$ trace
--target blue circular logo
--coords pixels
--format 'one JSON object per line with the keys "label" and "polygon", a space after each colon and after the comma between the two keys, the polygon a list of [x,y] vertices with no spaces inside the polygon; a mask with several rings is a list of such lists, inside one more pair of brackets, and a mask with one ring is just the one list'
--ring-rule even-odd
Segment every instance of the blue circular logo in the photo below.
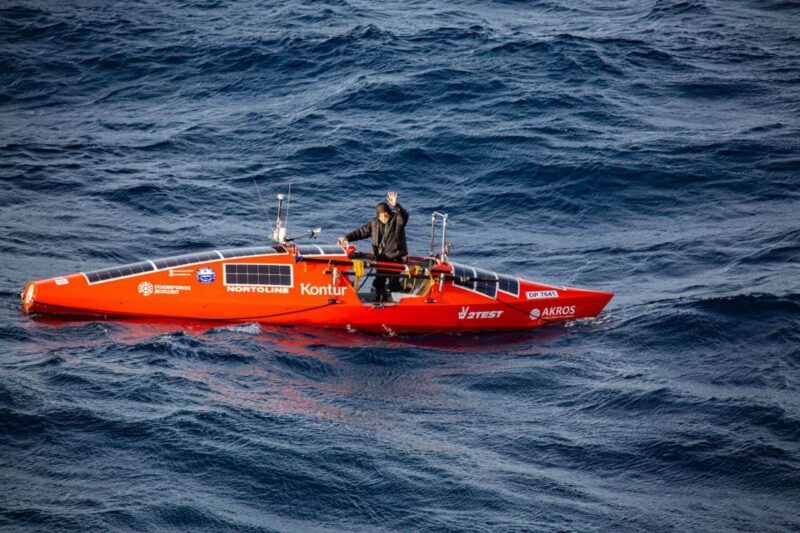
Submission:
{"label": "blue circular logo", "polygon": [[210,284],[214,282],[216,278],[216,274],[213,268],[209,267],[201,267],[196,272],[196,277],[199,283],[204,284]]}

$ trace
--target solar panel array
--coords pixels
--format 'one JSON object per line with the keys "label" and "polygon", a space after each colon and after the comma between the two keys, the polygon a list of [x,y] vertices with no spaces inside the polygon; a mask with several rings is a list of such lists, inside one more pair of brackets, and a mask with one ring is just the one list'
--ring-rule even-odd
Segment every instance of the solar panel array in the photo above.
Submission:
{"label": "solar panel array", "polygon": [[113,267],[89,272],[85,274],[90,284],[128,276],[141,273],[155,270],[153,266],[149,261],[135,263],[129,264],[118,267]]}
{"label": "solar panel array", "polygon": [[320,245],[319,248],[321,248],[323,252],[323,255],[347,255],[345,251],[341,247],[337,245]]}
{"label": "solar panel array", "polygon": [[[263,247],[250,247],[226,249],[221,251],[211,251],[163,258],[152,261],[146,261],[92,271],[85,274],[90,284],[94,283],[111,280],[152,271],[217,260],[221,257],[227,259],[265,255],[288,254],[282,246],[265,246]],[[326,253],[342,252],[338,246],[324,246]],[[317,255],[321,255],[323,251],[314,246]]]}
{"label": "solar panel array", "polygon": [[297,248],[300,255],[306,255],[310,256],[317,255],[346,255],[344,251],[337,245],[299,245]]}
{"label": "solar panel array", "polygon": [[160,259],[152,262],[148,261],[141,262],[98,270],[85,273],[87,279],[90,283],[94,283],[111,280],[152,271],[195,263],[217,260],[221,258],[216,251],[191,254]]}
{"label": "solar panel array", "polygon": [[519,284],[518,279],[512,276],[500,274],[498,277],[499,280],[498,285],[498,290],[517,297],[519,296]]}
{"label": "solar panel array", "polygon": [[[496,282],[497,276],[495,273],[475,268],[476,277],[480,279],[475,281],[475,290],[492,298],[496,298],[497,288],[498,283]],[[490,281],[479,281],[481,280],[492,280]]]}
{"label": "solar panel array", "polygon": [[455,284],[490,297],[495,299],[497,290],[497,284],[494,280],[498,278],[495,273],[460,264],[453,263],[453,272],[456,277],[477,278],[479,279],[461,280],[454,280]]}
{"label": "solar panel array", "polygon": [[[266,255],[273,255],[288,254],[282,246],[264,246],[262,247],[248,247],[227,249],[219,251],[212,251],[169,257],[151,261],[146,261],[98,270],[85,273],[89,283],[96,283],[152,271],[217,260],[221,258],[228,259]],[[338,245],[303,245],[297,247],[300,255],[347,255]],[[288,284],[283,277],[287,274],[282,270],[276,283],[264,283],[258,282],[252,284],[283,285],[291,285],[291,270],[288,274],[289,278]],[[262,274],[261,280],[268,279],[270,275],[268,271],[265,278]],[[261,267],[274,266],[278,265],[255,265]],[[285,265],[279,265],[282,269],[290,268]],[[238,270],[233,276],[239,276]]]}
{"label": "solar panel array", "polygon": [[233,263],[224,265],[225,271],[225,285],[257,285],[280,286],[292,286],[292,265],[258,264]]}
{"label": "solar panel array", "polygon": [[279,246],[265,246],[261,247],[249,247],[228,249],[220,250],[220,252],[225,259],[229,259],[243,257],[248,257],[260,255],[287,254],[287,253],[283,247]]}
{"label": "solar panel array", "polygon": [[[474,268],[454,263],[453,266],[453,275],[460,278],[466,278],[474,276]],[[453,284],[474,290],[474,281],[463,281],[456,279]]]}
{"label": "solar panel array", "polygon": [[514,296],[519,296],[519,283],[518,279],[512,276],[500,274],[461,264],[453,263],[453,275],[457,277],[474,278],[467,280],[454,280],[455,285],[483,294],[492,298],[497,298],[497,291],[501,291]]}
{"label": "solar panel array", "polygon": [[159,259],[154,261],[156,268],[159,269],[171,268],[194,263],[198,263],[216,260],[220,259],[220,255],[215,251],[194,254],[190,254]]}

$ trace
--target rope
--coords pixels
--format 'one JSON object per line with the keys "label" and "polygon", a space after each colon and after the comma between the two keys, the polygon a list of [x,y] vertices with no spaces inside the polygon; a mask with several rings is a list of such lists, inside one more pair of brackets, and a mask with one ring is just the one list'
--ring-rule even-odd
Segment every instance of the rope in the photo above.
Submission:
{"label": "rope", "polygon": [[[498,303],[520,313],[529,317],[530,313],[528,311],[519,308],[509,303],[501,301],[496,298],[497,303]],[[540,320],[544,324],[548,324],[556,321],[540,317],[536,320]]]}
{"label": "rope", "polygon": [[411,278],[410,277],[411,271],[408,265],[404,265],[404,273],[403,271],[404,276],[402,284],[403,292],[407,291],[408,286],[408,282]]}
{"label": "rope", "polygon": [[418,277],[421,271],[421,268],[417,265],[416,264],[413,268],[413,280],[410,293],[411,292],[413,294],[417,288],[417,287],[419,283],[419,279]]}
{"label": "rope", "polygon": [[429,282],[427,290],[426,290],[424,295],[427,299],[432,291],[435,284],[434,278],[432,270],[428,270],[428,275],[429,277],[428,282]]}
{"label": "rope", "polygon": [[357,260],[352,260],[352,264],[355,276],[354,283],[353,285],[356,287],[359,287],[359,282],[361,278],[365,276],[365,265],[363,260]]}
{"label": "rope", "polygon": [[235,321],[246,320],[251,320],[269,318],[288,315],[310,311],[338,304],[331,302],[327,303],[310,307],[294,310],[276,313],[268,315],[259,315],[243,317],[227,318],[210,318],[207,320]]}

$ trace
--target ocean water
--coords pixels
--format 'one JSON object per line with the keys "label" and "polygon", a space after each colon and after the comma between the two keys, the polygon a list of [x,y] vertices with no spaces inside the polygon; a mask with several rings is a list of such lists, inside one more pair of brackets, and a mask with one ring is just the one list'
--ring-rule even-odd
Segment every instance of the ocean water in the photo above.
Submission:
{"label": "ocean water", "polygon": [[[782,1],[617,1],[448,2],[442,1],[128,2],[7,1],[0,10],[0,529],[17,530],[153,530],[791,531],[800,527],[800,6]],[[320,224],[326,243],[364,222],[389,189],[411,213],[409,240],[413,253],[425,253],[430,211],[448,212],[454,259],[548,283],[612,291],[617,295],[601,317],[507,335],[380,336],[246,324],[41,320],[21,314],[19,296],[25,281],[191,251],[264,243],[269,229],[253,182],[269,200],[292,184],[291,227],[298,232]]]}

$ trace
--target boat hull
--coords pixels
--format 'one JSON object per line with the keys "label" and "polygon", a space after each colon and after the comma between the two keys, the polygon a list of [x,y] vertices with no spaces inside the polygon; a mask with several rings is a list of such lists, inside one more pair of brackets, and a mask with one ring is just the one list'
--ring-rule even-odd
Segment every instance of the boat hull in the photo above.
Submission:
{"label": "boat hull", "polygon": [[596,316],[613,297],[611,293],[564,287],[553,287],[517,278],[516,295],[495,290],[490,297],[445,278],[451,267],[445,263],[432,268],[428,280],[407,279],[408,286],[425,283],[425,290],[414,289],[413,294],[397,294],[399,301],[382,304],[364,302],[355,289],[349,258],[344,254],[319,255],[312,261],[290,251],[286,253],[230,257],[218,252],[204,256],[202,261],[170,267],[167,260],[152,261],[118,269],[110,279],[100,279],[108,274],[83,273],[29,282],[22,293],[22,311],[32,314],[107,317],[143,317],[189,319],[329,327],[360,331],[410,333],[523,330],[554,322]]}

